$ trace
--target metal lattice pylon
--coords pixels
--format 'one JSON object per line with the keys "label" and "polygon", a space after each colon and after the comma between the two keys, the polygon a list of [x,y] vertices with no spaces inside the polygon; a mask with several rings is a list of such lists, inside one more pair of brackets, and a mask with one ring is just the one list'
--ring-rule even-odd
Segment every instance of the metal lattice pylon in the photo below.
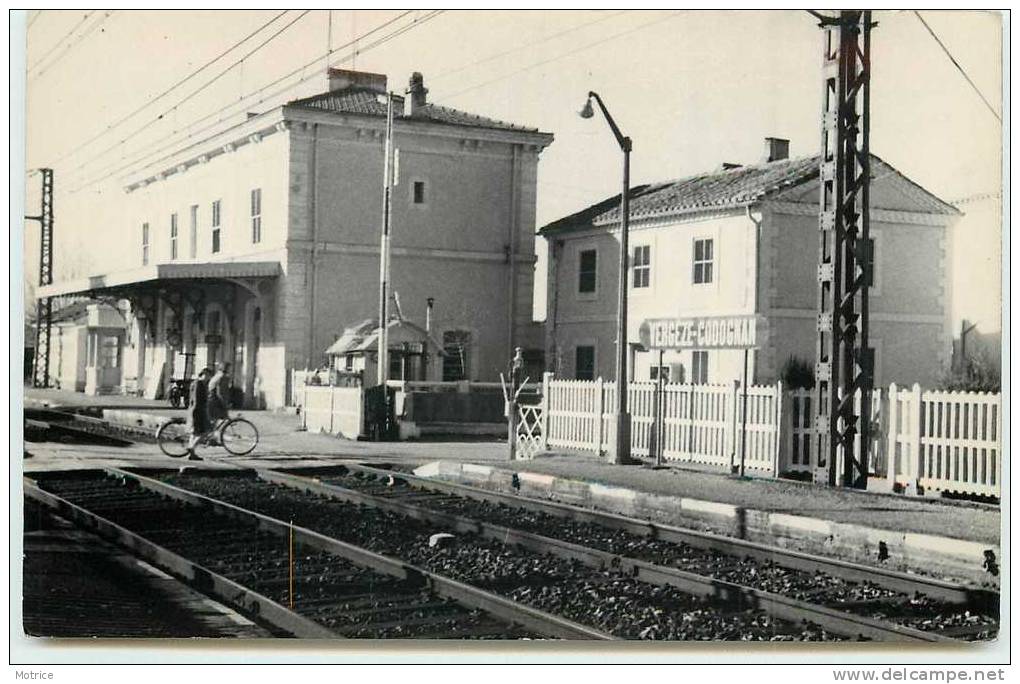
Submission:
{"label": "metal lattice pylon", "polygon": [[858,488],[867,488],[870,419],[861,420],[857,406],[870,407],[873,382],[873,350],[868,347],[868,291],[872,283],[873,247],[869,233],[869,186],[870,182],[869,105],[871,11],[851,10],[821,21],[824,32],[822,142],[820,166],[820,195],[816,388],[816,481]]}
{"label": "metal lattice pylon", "polygon": [[[31,220],[37,220],[41,223],[39,286],[47,286],[53,283],[53,169],[41,169],[42,182],[41,201],[41,211],[39,216],[25,217]],[[50,383],[49,369],[52,320],[52,299],[47,297],[37,297],[37,304],[34,357],[33,362],[33,387],[48,387]]]}

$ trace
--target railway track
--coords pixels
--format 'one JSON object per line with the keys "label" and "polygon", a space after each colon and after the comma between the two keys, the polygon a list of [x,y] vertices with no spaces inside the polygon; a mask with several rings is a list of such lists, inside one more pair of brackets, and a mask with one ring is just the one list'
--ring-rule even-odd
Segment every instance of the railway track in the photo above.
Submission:
{"label": "railway track", "polygon": [[[597,570],[575,560],[530,552],[481,539],[451,545],[430,545],[428,532],[435,530],[385,512],[318,497],[249,477],[250,484],[277,489],[275,497],[260,489],[234,486],[217,498],[205,496],[195,486],[204,476],[188,483],[190,492],[137,474],[110,469],[106,472],[52,473],[41,477],[37,487],[27,483],[26,491],[84,522],[97,517],[150,543],[161,542],[168,552],[203,561],[202,572],[189,575],[235,583],[220,591],[220,596],[244,590],[241,604],[247,606],[258,588],[263,617],[271,610],[286,611],[275,622],[301,617],[322,626],[323,620],[311,610],[317,602],[303,603],[300,586],[294,611],[287,611],[280,574],[266,581],[265,566],[280,569],[280,558],[267,562],[281,545],[279,540],[293,528],[298,543],[347,555],[366,566],[428,578],[425,586],[505,620],[500,639],[533,636],[592,639],[613,637],[683,639],[834,640],[841,638],[816,626],[777,619],[762,610],[733,605],[731,601],[706,599],[668,586],[657,586],[635,580],[613,569]],[[409,618],[399,617],[387,624],[405,637],[464,637],[463,631],[408,633]],[[276,537],[271,541],[252,536],[251,530],[221,527],[224,516],[234,523],[244,521]],[[395,636],[387,632],[367,634],[364,616],[355,615],[348,636]],[[220,555],[232,550],[231,561],[259,558],[257,570],[242,562],[238,568],[224,567]],[[320,577],[315,568],[298,567],[296,577]],[[332,583],[347,588],[356,578],[347,577]],[[277,516],[293,516],[293,526],[269,514],[272,508]],[[221,536],[209,539],[204,532],[219,529]],[[120,541],[138,548],[138,538]],[[387,549],[394,551],[391,558],[378,552]],[[228,480],[212,478],[219,485]]]}
{"label": "railway track", "polygon": [[25,531],[23,560],[22,623],[25,634],[43,637],[83,638],[92,637],[115,638],[265,638],[270,634],[237,614],[92,534],[78,529],[48,512],[38,503],[27,499],[24,510]]}
{"label": "railway track", "polygon": [[[581,638],[815,640],[854,639],[928,641],[992,638],[997,628],[996,616],[974,608],[974,592],[933,580],[887,572],[875,582],[859,580],[864,568],[794,552],[786,559],[774,549],[764,560],[762,546],[743,541],[722,551],[715,536],[542,502],[360,466],[316,470],[313,477],[271,470],[158,472],[155,478],[110,468],[105,472],[43,475],[37,493],[57,509],[75,508],[78,521],[96,529],[95,517],[199,568],[177,574],[206,582],[209,574],[232,592],[255,595],[238,607],[263,616],[282,633],[322,636],[433,638]],[[383,596],[362,596],[367,603],[339,605],[340,586],[378,587]],[[295,587],[288,586],[286,546],[279,541],[296,532]],[[384,596],[395,585],[411,583],[418,591],[392,601]],[[381,572],[389,587],[361,575]],[[166,527],[167,505],[180,520]],[[248,536],[238,525],[254,525],[259,534]],[[691,534],[697,537],[695,545],[676,537]],[[432,613],[455,612],[447,622]],[[233,524],[213,535],[225,519]],[[217,525],[202,524],[211,513]],[[334,568],[337,559],[351,567]]]}
{"label": "railway track", "polygon": [[[629,519],[612,516],[608,526],[592,512],[561,505],[552,506],[559,515],[527,508],[531,502],[546,508],[546,502],[532,502],[442,483],[437,490],[399,474],[362,467],[320,469],[315,479],[276,471],[258,470],[262,480],[357,505],[374,507],[401,516],[438,525],[445,529],[521,546],[536,552],[549,553],[600,568],[611,567],[624,574],[654,585],[675,587],[692,594],[720,598],[739,606],[760,608],[776,618],[814,623],[843,636],[885,640],[992,639],[997,631],[998,595],[971,590],[935,580],[885,571],[874,573],[870,568],[736,540],[722,540],[711,535],[695,534],[699,547],[673,537],[686,532],[678,528],[639,530],[620,529]],[[205,478],[202,489],[215,493],[222,491],[214,478]]]}
{"label": "railway track", "polygon": [[306,638],[464,638],[485,639],[559,638],[608,639],[599,631],[511,602],[497,596],[294,525],[146,479],[94,471],[41,474],[24,484],[27,496],[63,517],[129,549],[145,560],[229,604],[279,635]]}

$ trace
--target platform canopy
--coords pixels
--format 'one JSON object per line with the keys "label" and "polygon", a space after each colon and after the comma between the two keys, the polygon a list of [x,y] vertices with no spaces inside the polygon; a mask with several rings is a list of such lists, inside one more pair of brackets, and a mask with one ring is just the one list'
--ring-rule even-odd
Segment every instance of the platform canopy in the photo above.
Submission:
{"label": "platform canopy", "polygon": [[277,277],[282,272],[278,261],[260,261],[256,262],[219,262],[154,264],[140,268],[58,282],[38,288],[36,295],[41,298],[71,295],[117,295],[127,289],[133,289],[137,286],[150,286],[183,281]]}

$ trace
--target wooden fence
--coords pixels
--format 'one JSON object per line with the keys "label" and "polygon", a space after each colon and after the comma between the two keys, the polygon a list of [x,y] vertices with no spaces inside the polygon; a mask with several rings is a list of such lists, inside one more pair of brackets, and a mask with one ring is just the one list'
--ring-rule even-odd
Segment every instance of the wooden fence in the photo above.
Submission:
{"label": "wooden fence", "polygon": [[[746,472],[774,477],[791,472],[813,473],[820,467],[815,426],[815,396],[807,390],[785,391],[781,384],[748,387],[745,423],[742,393],[737,385],[695,385],[631,383],[628,390],[632,454],[651,458],[660,452],[668,462],[699,464],[728,472],[739,465],[743,449]],[[918,386],[905,390],[894,385],[873,392],[870,415],[872,425],[869,470],[874,488],[915,493],[923,491],[995,496],[1001,495],[1001,402],[998,394],[924,391]],[[616,401],[614,384],[602,381],[558,380],[548,374],[544,379],[541,409],[542,440],[546,448],[565,448],[603,453],[614,443]]]}
{"label": "wooden fence", "polygon": [[[652,457],[661,452],[665,461],[706,465],[728,470],[739,465],[742,445],[741,436],[746,433],[745,469],[774,475],[780,432],[781,384],[748,388],[747,423],[743,425],[743,396],[737,386],[668,384],[660,387],[654,383],[630,383],[628,390],[628,406],[631,417],[631,450],[634,455]],[[548,378],[544,384],[543,419],[545,423],[544,439],[547,446],[600,452],[607,451],[615,440],[616,389],[614,385],[601,380],[589,381],[559,380]]]}

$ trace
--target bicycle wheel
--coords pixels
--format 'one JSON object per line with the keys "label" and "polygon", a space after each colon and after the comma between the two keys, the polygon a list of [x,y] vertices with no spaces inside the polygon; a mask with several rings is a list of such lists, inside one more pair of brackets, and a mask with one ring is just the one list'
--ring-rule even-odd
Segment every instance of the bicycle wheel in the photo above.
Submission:
{"label": "bicycle wheel", "polygon": [[259,436],[256,427],[248,420],[241,418],[235,418],[228,421],[220,431],[221,445],[230,453],[234,455],[245,455],[251,452],[258,444]]}
{"label": "bicycle wheel", "polygon": [[175,458],[179,458],[188,454],[188,446],[191,436],[190,429],[182,422],[171,421],[161,425],[157,431],[156,436],[156,440],[162,452],[168,456]]}

